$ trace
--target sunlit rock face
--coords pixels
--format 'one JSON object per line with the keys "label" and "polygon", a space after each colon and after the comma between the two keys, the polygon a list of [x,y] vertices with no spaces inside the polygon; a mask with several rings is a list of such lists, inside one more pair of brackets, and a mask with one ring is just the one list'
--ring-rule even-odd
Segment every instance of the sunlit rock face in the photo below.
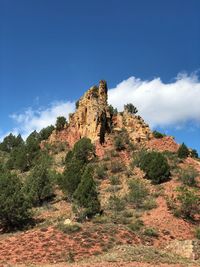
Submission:
{"label": "sunlit rock face", "polygon": [[76,106],[76,111],[69,116],[69,122],[66,126],[62,131],[54,131],[49,140],[50,143],[57,141],[68,142],[69,146],[73,146],[76,141],[83,137],[86,137],[91,139],[94,144],[98,142],[101,144],[106,143],[108,136],[113,133],[126,129],[128,134],[130,138],[133,142],[144,142],[148,140],[153,136],[147,124],[140,117],[130,113],[126,109],[123,113],[112,114],[107,101],[108,96],[107,93],[108,90],[106,81],[100,81],[98,86],[93,86],[77,101]]}

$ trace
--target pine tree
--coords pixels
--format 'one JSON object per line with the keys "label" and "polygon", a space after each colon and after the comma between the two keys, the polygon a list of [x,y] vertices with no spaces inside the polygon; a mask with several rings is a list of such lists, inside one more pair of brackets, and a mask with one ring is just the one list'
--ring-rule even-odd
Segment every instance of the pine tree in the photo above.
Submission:
{"label": "pine tree", "polygon": [[93,155],[94,155],[95,150],[94,146],[89,138],[83,137],[85,138],[80,139],[79,141],[75,143],[73,150],[73,156],[76,160],[81,161],[84,163],[88,163]]}
{"label": "pine tree", "polygon": [[48,172],[48,170],[45,164],[44,163],[40,163],[42,164],[35,166],[30,175],[28,176],[25,187],[25,191],[27,194],[30,200],[33,204],[34,205],[40,205],[46,200],[50,199],[53,195],[53,189],[52,184],[50,180],[50,176]]}
{"label": "pine tree", "polygon": [[182,145],[179,147],[178,152],[178,157],[182,159],[187,158],[189,155],[189,150],[185,144],[183,142]]}
{"label": "pine tree", "polygon": [[76,204],[81,207],[84,208],[85,208],[85,214],[88,216],[92,216],[94,215],[100,211],[100,203],[98,199],[98,195],[95,182],[93,178],[93,169],[92,167],[88,165],[86,168],[82,177],[82,179],[78,187],[73,196],[74,199]]}
{"label": "pine tree", "polygon": [[22,135],[18,135],[17,137],[11,133],[12,134],[10,134],[4,138],[3,142],[1,143],[0,144],[0,150],[7,152],[11,152],[14,149],[24,144],[24,142],[21,136]]}
{"label": "pine tree", "polygon": [[59,131],[63,130],[67,122],[65,117],[61,116],[57,118],[56,123],[56,130]]}
{"label": "pine tree", "polygon": [[7,171],[4,171],[0,173],[0,221],[3,226],[9,228],[16,228],[14,227],[20,228],[26,224],[29,220],[31,215],[29,210],[31,206],[29,202],[25,196],[23,191],[22,188],[22,184],[17,176]]}
{"label": "pine tree", "polygon": [[130,113],[132,114],[136,114],[138,111],[136,107],[131,103],[127,103],[129,104],[124,105],[124,110],[126,110]]}
{"label": "pine tree", "polygon": [[75,191],[77,188],[81,180],[82,174],[84,169],[84,165],[82,161],[77,160],[73,160],[73,161],[67,163],[65,170],[60,180],[59,184],[61,189],[70,201],[72,198],[72,196]]}

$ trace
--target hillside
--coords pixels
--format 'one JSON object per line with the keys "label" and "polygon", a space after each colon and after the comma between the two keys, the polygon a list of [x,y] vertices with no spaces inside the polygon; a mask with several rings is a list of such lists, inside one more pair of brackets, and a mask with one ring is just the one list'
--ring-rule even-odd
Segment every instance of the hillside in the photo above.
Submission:
{"label": "hillside", "polygon": [[[10,218],[4,205],[0,206],[5,212],[0,213],[0,265],[5,266],[135,266],[147,267],[152,266],[200,266],[200,161],[194,150],[189,149],[183,144],[177,144],[172,137],[153,132],[137,113],[137,109],[131,104],[125,105],[123,112],[119,112],[107,103],[107,85],[105,81],[100,81],[99,86],[92,86],[76,104],[76,113],[70,114],[68,123],[63,119],[60,124],[37,133],[32,133],[25,142],[18,137],[9,137],[0,144],[1,180],[10,175],[20,180],[20,193],[24,199],[24,203],[28,198],[31,219],[23,225],[15,224],[16,217],[12,218],[12,225],[8,227],[4,222],[8,223]],[[6,199],[17,193],[13,187],[6,195]],[[0,198],[3,202],[6,185],[4,191],[0,190]],[[14,211],[18,212],[16,203]]]}

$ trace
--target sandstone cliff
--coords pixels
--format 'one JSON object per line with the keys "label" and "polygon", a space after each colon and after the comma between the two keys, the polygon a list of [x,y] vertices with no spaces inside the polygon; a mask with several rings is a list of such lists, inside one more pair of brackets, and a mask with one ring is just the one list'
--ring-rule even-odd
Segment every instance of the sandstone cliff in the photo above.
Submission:
{"label": "sandstone cliff", "polygon": [[75,113],[71,114],[69,117],[69,122],[63,130],[58,132],[54,131],[49,140],[50,143],[57,141],[67,141],[71,147],[78,140],[83,137],[87,137],[91,139],[95,143],[99,142],[101,144],[106,143],[107,137],[112,133],[120,131],[125,128],[130,138],[134,142],[144,142],[148,140],[153,136],[147,124],[140,117],[130,113],[126,110],[123,112],[113,115],[107,101],[107,85],[105,81],[100,81],[99,86],[94,86],[89,89],[77,102],[76,109]]}

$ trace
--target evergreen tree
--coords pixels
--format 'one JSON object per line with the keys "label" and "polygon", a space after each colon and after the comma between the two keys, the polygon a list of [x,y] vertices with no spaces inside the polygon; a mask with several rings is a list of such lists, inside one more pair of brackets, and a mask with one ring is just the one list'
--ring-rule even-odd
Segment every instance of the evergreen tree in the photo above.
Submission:
{"label": "evergreen tree", "polygon": [[153,136],[158,139],[162,138],[166,135],[164,134],[163,134],[155,130],[153,132]]}
{"label": "evergreen tree", "polygon": [[66,154],[65,161],[66,166],[68,163],[71,163],[74,155],[73,156],[73,151],[71,150],[67,152],[69,153]]}
{"label": "evergreen tree", "polygon": [[81,207],[84,208],[85,208],[85,214],[88,216],[92,216],[99,212],[100,210],[100,203],[98,199],[98,195],[95,182],[93,178],[93,169],[92,167],[88,165],[85,170],[82,177],[81,181],[78,187],[73,196],[74,199],[76,204]]}
{"label": "evergreen tree", "polygon": [[95,149],[93,144],[92,144],[90,139],[85,137],[79,140],[79,141],[75,143],[73,150],[73,157],[77,160],[82,161],[84,163],[88,163],[94,154],[95,153]]}
{"label": "evergreen tree", "polygon": [[38,155],[40,151],[40,143],[39,134],[35,131],[33,131],[28,137],[26,140],[27,159],[29,167],[31,167],[33,164],[33,162]]}
{"label": "evergreen tree", "polygon": [[149,152],[142,155],[141,160],[140,158],[139,166],[146,174],[149,179],[153,181],[152,182],[156,184],[164,182],[168,180],[170,176],[170,167],[167,161],[167,160],[163,154],[159,152],[156,152],[152,151],[154,152]]}
{"label": "evergreen tree", "polygon": [[61,178],[60,182],[60,186],[65,195],[71,200],[73,194],[77,188],[81,180],[82,174],[84,169],[84,165],[82,161],[77,160],[73,160],[73,161],[67,164],[64,172]]}
{"label": "evergreen tree", "polygon": [[39,134],[35,131],[28,136],[26,143],[20,141],[20,136],[17,137],[17,145],[13,147],[13,148],[10,152],[9,158],[7,162],[7,168],[11,170],[14,169],[18,169],[22,171],[22,172],[27,171],[34,165],[34,162],[39,155],[40,153],[40,145]]}
{"label": "evergreen tree", "polygon": [[28,160],[27,155],[27,150],[25,145],[22,146],[15,150],[13,154],[15,155],[13,155],[11,155],[11,159],[12,157],[13,156],[14,160],[14,168],[18,169],[22,172],[27,171],[29,168]]}
{"label": "evergreen tree", "polygon": [[183,142],[182,144],[179,148],[177,154],[178,152],[178,157],[182,159],[187,158],[188,157],[190,152],[189,151],[189,150],[185,144]]}
{"label": "evergreen tree", "polygon": [[75,144],[73,150],[69,151],[66,156],[65,161],[65,170],[61,178],[59,183],[60,187],[69,200],[71,200],[74,192],[75,192],[78,186],[81,181],[84,170],[87,165],[92,159],[95,151],[90,139],[86,138],[82,138]]}
{"label": "evergreen tree", "polygon": [[50,199],[53,195],[53,189],[52,185],[46,164],[42,161],[41,164],[34,167],[34,168],[31,173],[27,178],[26,184],[25,187],[25,191],[33,205],[40,205],[46,200]]}
{"label": "evergreen tree", "polygon": [[67,122],[65,117],[61,116],[57,118],[56,123],[56,130],[59,131],[63,130]]}
{"label": "evergreen tree", "polygon": [[99,141],[101,145],[104,144],[105,140],[105,136],[107,128],[107,121],[106,114],[104,113],[102,113],[100,120],[101,124],[99,136],[100,136]]}
{"label": "evergreen tree", "polygon": [[40,141],[45,140],[47,140],[52,133],[55,128],[53,125],[51,125],[47,127],[42,129],[39,133],[39,139]]}
{"label": "evergreen tree", "polygon": [[131,103],[127,103],[129,104],[124,105],[124,110],[126,110],[130,113],[132,114],[136,114],[138,111],[136,107]]}
{"label": "evergreen tree", "polygon": [[4,227],[11,228],[15,227],[20,228],[25,224],[27,223],[30,218],[30,212],[29,210],[31,206],[24,194],[23,190],[22,189],[22,184],[17,176],[6,171],[0,173],[0,222]]}
{"label": "evergreen tree", "polygon": [[21,136],[22,135],[18,135],[17,137],[11,133],[12,134],[10,134],[4,138],[3,142],[1,143],[0,144],[0,150],[7,152],[11,152],[14,149],[22,145],[24,142]]}
{"label": "evergreen tree", "polygon": [[194,158],[198,158],[199,157],[198,153],[196,149],[192,149],[191,153],[191,157]]}
{"label": "evergreen tree", "polygon": [[118,111],[116,107],[115,109],[112,105],[109,105],[108,107],[111,117],[115,115],[117,115]]}
{"label": "evergreen tree", "polygon": [[12,150],[9,156],[9,158],[6,164],[6,167],[10,170],[14,169],[18,169],[23,172],[28,170],[28,165],[27,152],[25,144],[22,145]]}

